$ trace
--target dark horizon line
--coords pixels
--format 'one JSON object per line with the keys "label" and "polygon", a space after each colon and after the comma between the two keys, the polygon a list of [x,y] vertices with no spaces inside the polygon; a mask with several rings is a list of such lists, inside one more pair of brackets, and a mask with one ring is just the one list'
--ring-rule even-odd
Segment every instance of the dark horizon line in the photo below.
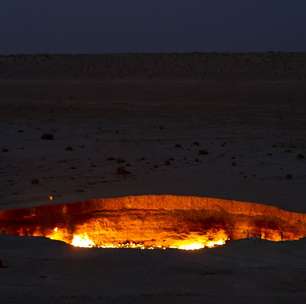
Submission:
{"label": "dark horizon line", "polygon": [[247,55],[254,54],[258,55],[265,54],[306,54],[306,51],[277,51],[274,50],[270,51],[213,51],[193,51],[187,52],[183,51],[165,52],[117,52],[82,52],[76,53],[72,52],[70,53],[66,52],[60,53],[62,52],[49,52],[27,53],[0,53],[0,57],[23,56],[89,56],[122,55],[192,55],[196,54],[201,55],[211,55],[215,54],[220,55]]}

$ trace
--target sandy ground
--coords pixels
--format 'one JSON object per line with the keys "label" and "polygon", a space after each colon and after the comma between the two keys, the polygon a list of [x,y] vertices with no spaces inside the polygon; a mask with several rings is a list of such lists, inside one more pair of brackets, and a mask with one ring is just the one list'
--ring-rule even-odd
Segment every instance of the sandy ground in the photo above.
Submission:
{"label": "sandy ground", "polygon": [[305,257],[306,241],[294,242],[289,245],[259,241],[238,241],[221,248],[191,252],[174,251],[170,250],[158,251],[95,249],[81,249],[73,248],[47,240],[17,240],[1,237],[1,254],[7,261],[8,268],[0,269],[0,295],[3,303],[170,303],[221,303],[225,302],[242,303],[304,303],[306,299],[305,283],[306,261]]}
{"label": "sandy ground", "polygon": [[[306,212],[305,194],[306,170],[306,86],[304,80],[261,80],[251,81],[229,80],[173,80],[161,81],[111,80],[8,80],[0,80],[0,208],[24,207],[50,203],[71,202],[91,198],[151,193],[192,194],[268,203],[294,211]],[[226,247],[196,252],[76,249],[53,241],[0,237],[0,258],[6,268],[0,268],[0,303],[161,303],[165,302],[178,303],[219,303],[224,300],[239,303],[288,303],[306,300],[306,242],[273,243],[251,240],[231,243]],[[52,134],[53,140],[42,139],[43,134]],[[121,174],[119,168],[123,168],[129,173]]]}
{"label": "sandy ground", "polygon": [[[0,85],[1,98],[0,147],[1,208],[7,208],[47,203],[49,194],[54,197],[53,203],[73,201],[88,198],[150,193],[195,194],[270,203],[295,211],[306,211],[302,190],[306,179],[306,141],[306,109],[305,104],[306,88],[304,82],[245,82],[232,84],[221,82],[77,82],[70,81],[63,82],[11,82],[2,81]],[[125,167],[131,174],[122,176],[116,172],[119,167]],[[41,140],[44,133],[52,134],[55,140]],[[33,180],[38,180],[38,184],[32,184]]]}

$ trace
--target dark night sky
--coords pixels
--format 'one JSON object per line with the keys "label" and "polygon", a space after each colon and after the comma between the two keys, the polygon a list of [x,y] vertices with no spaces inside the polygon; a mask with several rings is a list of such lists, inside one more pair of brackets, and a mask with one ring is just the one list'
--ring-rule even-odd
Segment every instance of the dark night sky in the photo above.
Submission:
{"label": "dark night sky", "polygon": [[138,0],[54,0],[50,1],[36,0],[2,0],[0,6],[0,53],[42,53],[46,52],[73,53],[121,52],[196,51],[306,51],[306,0],[289,1],[277,0],[175,0]]}

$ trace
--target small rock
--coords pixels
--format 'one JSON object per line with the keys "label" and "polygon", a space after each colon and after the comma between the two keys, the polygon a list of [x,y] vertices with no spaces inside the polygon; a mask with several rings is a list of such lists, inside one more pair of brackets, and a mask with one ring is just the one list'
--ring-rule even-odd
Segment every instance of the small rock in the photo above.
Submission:
{"label": "small rock", "polygon": [[164,163],[164,165],[169,166],[171,165],[171,162],[168,160],[167,159]]}
{"label": "small rock", "polygon": [[293,178],[292,174],[287,174],[286,177],[286,179],[291,180]]}
{"label": "small rock", "polygon": [[6,268],[7,268],[7,265],[6,267],[1,259],[0,262],[0,268],[3,268],[1,269]]}
{"label": "small rock", "polygon": [[182,148],[182,145],[180,144],[175,144],[175,148]]}
{"label": "small rock", "polygon": [[73,148],[70,146],[68,146],[64,149],[67,151],[73,151]]}
{"label": "small rock", "polygon": [[128,175],[132,173],[130,172],[124,167],[118,167],[116,173],[119,175],[125,175],[123,176]]}
{"label": "small rock", "polygon": [[54,140],[54,135],[50,133],[44,133],[41,137],[42,140]]}
{"label": "small rock", "polygon": [[117,163],[120,164],[127,162],[125,160],[121,158],[117,158]]}
{"label": "small rock", "polygon": [[2,151],[3,153],[7,153],[9,150],[7,148],[3,148]]}
{"label": "small rock", "polygon": [[198,141],[195,141],[195,143],[194,141],[192,145],[195,146],[199,146],[200,145]]}
{"label": "small rock", "polygon": [[31,180],[31,183],[34,185],[36,185],[40,183],[39,179],[35,178]]}
{"label": "small rock", "polygon": [[304,159],[306,157],[304,155],[300,153],[300,154],[297,155],[297,159]]}
{"label": "small rock", "polygon": [[237,166],[237,163],[236,162],[232,162],[232,166],[235,167]]}
{"label": "small rock", "polygon": [[198,154],[201,155],[208,155],[208,151],[203,149],[202,149],[200,150],[199,150]]}

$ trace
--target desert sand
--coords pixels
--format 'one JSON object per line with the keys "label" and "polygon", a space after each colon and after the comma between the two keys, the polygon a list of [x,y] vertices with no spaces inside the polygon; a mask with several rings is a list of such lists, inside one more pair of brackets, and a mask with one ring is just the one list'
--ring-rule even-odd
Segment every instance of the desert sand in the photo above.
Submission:
{"label": "desert sand", "polygon": [[[96,198],[141,194],[173,194],[206,196],[265,203],[292,211],[306,212],[305,194],[306,168],[306,54],[206,54],[71,56],[0,56],[0,208],[4,209],[49,204],[66,203]],[[25,239],[1,236],[0,241],[0,300],[4,303],[158,303],[168,302],[183,303],[219,303],[226,300],[238,303],[288,303],[306,300],[306,241],[277,243],[255,240],[232,241],[223,247],[190,252],[171,250],[161,251],[80,249],[45,239]]]}

